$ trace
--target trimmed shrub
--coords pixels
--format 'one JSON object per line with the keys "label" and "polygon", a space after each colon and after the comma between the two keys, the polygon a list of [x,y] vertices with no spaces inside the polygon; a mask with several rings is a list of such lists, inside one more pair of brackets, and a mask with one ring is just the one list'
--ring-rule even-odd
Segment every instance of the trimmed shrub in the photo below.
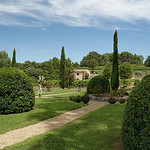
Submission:
{"label": "trimmed shrub", "polygon": [[139,79],[135,79],[134,82],[134,86],[140,83],[140,80]]}
{"label": "trimmed shrub", "polygon": [[112,78],[111,77],[112,69],[112,64],[111,63],[107,63],[103,71],[103,75],[108,79]]}
{"label": "trimmed shrub", "polygon": [[70,101],[76,102],[76,96],[71,96],[69,97]]}
{"label": "trimmed shrub", "polygon": [[101,75],[97,76],[96,76],[91,79],[88,84],[87,89],[87,93],[92,94],[97,94],[98,95],[106,93],[110,91],[110,84],[108,79]]}
{"label": "trimmed shrub", "polygon": [[119,72],[120,78],[123,79],[130,79],[132,76],[132,70],[131,65],[127,63],[122,63],[124,64],[120,65]]}
{"label": "trimmed shrub", "polygon": [[81,101],[85,104],[87,104],[88,103],[90,99],[88,95],[87,94],[81,97]]}
{"label": "trimmed shrub", "polygon": [[122,132],[122,139],[124,146],[125,149],[128,150],[149,150],[150,148],[150,76],[148,77],[144,77],[140,83],[133,89],[129,96],[125,110],[123,119]]}
{"label": "trimmed shrub", "polygon": [[119,81],[121,86],[122,84],[123,86],[123,88],[130,86],[132,82],[132,79],[120,79]]}
{"label": "trimmed shrub", "polygon": [[150,75],[146,75],[146,77],[145,75],[141,81],[142,82],[145,80],[149,82],[150,80]]}
{"label": "trimmed shrub", "polygon": [[70,101],[71,101],[75,102],[80,103],[81,101],[82,100],[80,95],[76,96],[71,96],[69,97]]}
{"label": "trimmed shrub", "polygon": [[116,99],[112,97],[108,99],[108,102],[111,104],[115,104],[116,103]]}
{"label": "trimmed shrub", "polygon": [[124,98],[120,98],[122,99],[119,99],[119,103],[121,104],[125,103],[125,99]]}
{"label": "trimmed shrub", "polygon": [[0,70],[0,114],[8,114],[17,113],[26,112],[32,109],[34,105],[35,101],[35,97],[32,84],[29,77],[22,71],[18,69],[14,68],[3,68],[1,69]]}

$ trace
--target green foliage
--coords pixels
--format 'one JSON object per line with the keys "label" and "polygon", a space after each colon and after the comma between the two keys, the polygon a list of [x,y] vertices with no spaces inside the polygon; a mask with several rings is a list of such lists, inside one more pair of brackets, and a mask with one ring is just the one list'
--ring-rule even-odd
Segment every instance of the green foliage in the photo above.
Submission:
{"label": "green foliage", "polygon": [[119,57],[119,61],[121,64],[127,62],[127,63],[140,65],[143,64],[144,57],[141,55],[135,55],[137,54],[134,55],[128,52],[125,52],[125,51],[121,53]]}
{"label": "green foliage", "polygon": [[95,66],[96,67],[98,64],[97,60],[95,59],[91,59],[88,63],[88,67],[92,69],[93,71]]}
{"label": "green foliage", "polygon": [[103,71],[103,75],[108,79],[112,78],[111,77],[112,69],[112,64],[111,63],[107,63]]}
{"label": "green foliage", "polygon": [[119,103],[121,104],[125,103],[125,98],[121,98],[120,100],[119,98]]}
{"label": "green foliage", "polygon": [[134,82],[134,86],[138,85],[140,82],[140,80],[139,79],[135,79]]}
{"label": "green foliage", "polygon": [[146,67],[150,67],[150,56],[148,56],[144,63]]}
{"label": "green foliage", "polygon": [[7,54],[6,51],[1,51],[0,54],[0,68],[3,67],[10,67],[11,65],[11,60],[8,56],[8,52]]}
{"label": "green foliage", "polygon": [[[90,80],[80,80],[81,84],[82,87],[86,87],[88,85],[89,81]],[[78,87],[79,80],[74,80],[72,84],[73,87]]]}
{"label": "green foliage", "polygon": [[16,67],[16,50],[14,48],[13,54],[12,63],[12,67]]}
{"label": "green foliage", "polygon": [[88,84],[87,89],[87,93],[94,94],[98,94],[98,95],[109,92],[110,91],[110,87],[109,80],[103,76],[101,75],[97,76],[96,76],[91,79]]}
{"label": "green foliage", "polygon": [[137,76],[142,76],[142,72],[136,71],[135,74]]}
{"label": "green foliage", "polygon": [[64,75],[65,81],[68,88],[70,88],[70,85],[71,87],[73,80],[74,82],[74,78],[73,71],[74,71],[72,63],[70,59],[68,59],[70,58],[66,59],[66,73]]}
{"label": "green foliage", "polygon": [[81,101],[85,104],[87,104],[88,103],[90,99],[88,95],[86,94],[81,97]]}
{"label": "green foliage", "polygon": [[144,76],[142,80],[141,81],[142,83],[145,79],[146,80],[149,82],[150,80],[150,74],[145,76]]}
{"label": "green foliage", "polygon": [[66,85],[65,79],[64,75],[65,77],[66,71],[66,63],[65,54],[64,47],[62,47],[61,55],[60,64],[60,85],[62,89],[64,89]]}
{"label": "green foliage", "polygon": [[25,112],[31,110],[34,105],[35,99],[33,88],[33,87],[29,78],[24,72],[18,69],[14,68],[1,68],[0,71],[0,110],[0,114],[4,114],[17,113]]}
{"label": "green foliage", "polygon": [[43,73],[43,71],[42,70],[38,68],[29,67],[25,69],[24,72],[30,77],[34,77],[38,79],[38,77],[42,75]]}
{"label": "green foliage", "polygon": [[112,97],[108,99],[108,102],[111,104],[115,104],[116,103],[116,99]]}
{"label": "green foliage", "polygon": [[132,79],[120,79],[119,81],[120,83],[118,84],[123,85],[123,88],[125,88],[131,85],[132,81]]}
{"label": "green foliage", "polygon": [[78,95],[79,96],[71,96],[69,97],[70,101],[76,102],[79,103],[82,101],[85,105],[86,104],[88,103],[90,99],[88,95],[86,94],[82,96]]}
{"label": "green foliage", "polygon": [[117,90],[111,90],[110,92],[111,96],[119,96],[120,97],[124,95],[128,95],[128,94],[124,89],[121,89]]}
{"label": "green foliage", "polygon": [[71,101],[75,102],[80,103],[81,101],[82,100],[80,95],[76,96],[71,96],[69,97],[70,101]]}
{"label": "green foliage", "polygon": [[132,70],[131,65],[127,63],[122,63],[124,64],[120,65],[119,72],[121,80],[122,79],[130,79],[132,76]]}
{"label": "green foliage", "polygon": [[149,77],[147,76],[136,86],[135,87],[130,94],[127,103],[124,114],[122,129],[122,139],[124,146],[126,150],[146,150],[150,149],[150,75]]}
{"label": "green foliage", "polygon": [[50,89],[54,84],[55,83],[51,80],[44,80],[43,85],[44,86],[46,87],[49,92],[50,90]]}
{"label": "green foliage", "polygon": [[111,82],[111,86],[112,90],[117,90],[119,86],[119,78],[118,63],[118,40],[117,35],[117,31],[116,29],[114,36],[114,46],[113,44],[114,48],[113,58],[112,67]]}

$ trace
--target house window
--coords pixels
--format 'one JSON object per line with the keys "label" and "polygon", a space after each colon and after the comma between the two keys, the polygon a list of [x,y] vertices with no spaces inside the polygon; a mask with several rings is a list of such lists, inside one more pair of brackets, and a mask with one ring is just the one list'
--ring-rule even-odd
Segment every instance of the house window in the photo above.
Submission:
{"label": "house window", "polygon": [[77,73],[77,76],[79,76],[79,73]]}

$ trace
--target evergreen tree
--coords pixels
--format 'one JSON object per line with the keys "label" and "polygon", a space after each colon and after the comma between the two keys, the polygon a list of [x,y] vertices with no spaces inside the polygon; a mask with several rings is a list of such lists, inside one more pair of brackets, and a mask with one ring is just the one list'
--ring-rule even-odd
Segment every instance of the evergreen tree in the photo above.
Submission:
{"label": "evergreen tree", "polygon": [[64,47],[62,47],[61,55],[60,64],[60,85],[62,89],[64,89],[66,85],[65,79],[66,67],[66,61],[65,56]]}
{"label": "evergreen tree", "polygon": [[114,34],[114,41],[113,50],[114,48],[113,57],[112,69],[111,82],[111,86],[112,90],[117,90],[119,86],[119,79],[118,64],[118,42],[117,33],[117,29]]}
{"label": "evergreen tree", "polygon": [[16,67],[16,52],[14,48],[13,54],[12,63],[12,67]]}

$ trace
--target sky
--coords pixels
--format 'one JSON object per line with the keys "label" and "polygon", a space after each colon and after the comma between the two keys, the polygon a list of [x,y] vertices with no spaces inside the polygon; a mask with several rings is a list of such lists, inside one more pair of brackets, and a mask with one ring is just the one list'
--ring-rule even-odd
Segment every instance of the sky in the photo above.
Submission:
{"label": "sky", "polygon": [[94,51],[98,52],[99,54],[112,53],[113,51],[113,36],[116,29],[118,32],[118,52],[128,51],[133,54],[142,55],[146,59],[150,54],[150,0],[28,0],[0,0],[0,51],[5,50],[12,59],[14,47],[16,50],[17,62],[23,63],[28,60],[30,61],[43,62],[53,58],[54,57],[60,58],[62,47],[63,45],[65,49],[66,58],[70,58],[74,62],[80,62],[89,52]]}

